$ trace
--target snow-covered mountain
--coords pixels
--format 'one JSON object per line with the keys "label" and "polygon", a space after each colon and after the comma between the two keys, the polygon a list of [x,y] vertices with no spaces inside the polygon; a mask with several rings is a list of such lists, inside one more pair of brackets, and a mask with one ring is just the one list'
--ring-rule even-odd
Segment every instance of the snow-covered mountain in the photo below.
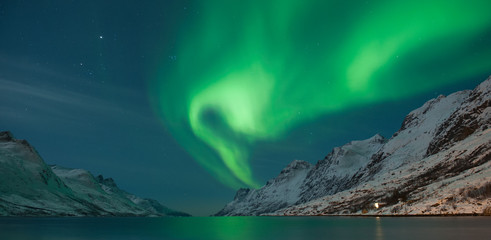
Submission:
{"label": "snow-covered mountain", "polygon": [[10,132],[0,132],[0,216],[136,216],[158,216],[175,215],[184,216],[188,214],[175,211],[162,206],[158,201],[150,199],[144,199],[128,193],[118,188],[114,181],[110,178],[104,178],[100,175],[96,177],[86,170],[65,168],[58,166],[48,166],[42,159],[36,151],[27,141],[14,139]]}
{"label": "snow-covered mountain", "polygon": [[216,215],[222,216],[225,215],[259,215],[259,214],[272,212],[294,204],[298,201],[300,194],[300,188],[307,175],[312,168],[310,163],[303,161],[295,160],[282,170],[278,177],[272,180],[268,181],[266,185],[260,189],[241,189],[237,192],[233,202],[230,203]]}
{"label": "snow-covered mountain", "polygon": [[[474,90],[461,91],[447,96],[441,96],[426,103],[406,116],[400,130],[387,140],[378,135],[363,141],[354,141],[334,150],[313,167],[306,168],[293,181],[284,180],[279,187],[272,186],[270,182],[277,182],[282,175],[270,181],[263,188],[255,190],[241,189],[233,201],[228,204],[216,215],[329,215],[360,214],[389,215],[448,214],[491,214],[491,76]],[[284,200],[283,196],[289,196],[288,201]],[[291,168],[291,164],[281,172]]]}

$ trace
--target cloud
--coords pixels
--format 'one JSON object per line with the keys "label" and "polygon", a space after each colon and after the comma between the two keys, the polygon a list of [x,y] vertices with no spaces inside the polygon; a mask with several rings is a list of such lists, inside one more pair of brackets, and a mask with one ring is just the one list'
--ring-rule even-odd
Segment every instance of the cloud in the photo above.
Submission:
{"label": "cloud", "polygon": [[89,120],[96,121],[132,121],[144,124],[155,121],[152,114],[141,110],[141,104],[147,104],[146,93],[134,89],[130,87],[118,86],[99,82],[93,79],[77,77],[27,62],[20,59],[9,60],[4,56],[0,56],[0,123],[4,122],[23,121],[27,123],[37,121],[58,121],[85,122]]}

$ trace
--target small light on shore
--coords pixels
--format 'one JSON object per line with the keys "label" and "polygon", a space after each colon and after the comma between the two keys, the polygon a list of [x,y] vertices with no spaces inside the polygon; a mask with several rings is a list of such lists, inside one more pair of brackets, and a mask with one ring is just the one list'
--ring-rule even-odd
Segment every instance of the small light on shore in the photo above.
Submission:
{"label": "small light on shore", "polygon": [[376,209],[377,208],[378,210],[379,206],[379,203],[377,201],[374,205]]}

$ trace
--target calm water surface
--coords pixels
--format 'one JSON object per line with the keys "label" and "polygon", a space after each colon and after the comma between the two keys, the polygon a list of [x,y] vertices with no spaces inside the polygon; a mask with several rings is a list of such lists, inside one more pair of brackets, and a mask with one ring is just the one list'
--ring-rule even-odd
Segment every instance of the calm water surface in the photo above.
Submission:
{"label": "calm water surface", "polygon": [[491,217],[429,217],[389,218],[335,217],[191,217],[187,218],[0,218],[0,240],[13,239],[17,240],[46,239],[145,239],[228,239],[240,240],[261,239],[299,239],[303,240],[314,239],[414,239],[418,240],[429,239],[491,239]]}

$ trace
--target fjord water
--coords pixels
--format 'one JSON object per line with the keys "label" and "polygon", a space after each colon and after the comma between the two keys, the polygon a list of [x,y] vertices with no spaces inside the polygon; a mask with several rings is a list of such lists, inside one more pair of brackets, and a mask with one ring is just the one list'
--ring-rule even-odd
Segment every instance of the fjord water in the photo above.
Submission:
{"label": "fjord water", "polygon": [[433,239],[491,239],[491,217],[399,217],[395,218],[353,217],[198,217],[176,218],[8,218],[0,218],[0,239],[4,240],[13,239],[19,240],[42,239],[56,240],[61,239],[71,240],[78,239],[206,239],[226,239],[242,240],[263,239],[357,239]]}

